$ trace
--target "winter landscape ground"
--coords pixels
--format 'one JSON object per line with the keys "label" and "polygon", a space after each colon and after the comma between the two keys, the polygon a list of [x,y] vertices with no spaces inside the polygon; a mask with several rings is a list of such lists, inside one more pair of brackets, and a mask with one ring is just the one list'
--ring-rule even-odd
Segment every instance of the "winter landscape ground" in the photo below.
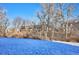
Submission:
{"label": "winter landscape ground", "polygon": [[72,4],[70,3],[32,3],[34,4],[30,3],[0,3],[0,55],[79,55],[79,6],[78,8],[79,4],[79,3]]}
{"label": "winter landscape ground", "polygon": [[57,42],[53,41],[55,42],[50,41],[52,42],[45,40],[38,40],[28,39],[30,38],[26,39],[20,38],[21,39],[17,38],[0,38],[0,55],[78,55],[79,53],[79,46],[72,45],[64,43]]}

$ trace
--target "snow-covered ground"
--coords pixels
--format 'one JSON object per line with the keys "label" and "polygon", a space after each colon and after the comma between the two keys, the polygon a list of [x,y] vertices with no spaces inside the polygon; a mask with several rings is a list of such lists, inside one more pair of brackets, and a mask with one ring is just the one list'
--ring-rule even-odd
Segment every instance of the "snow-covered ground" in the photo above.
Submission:
{"label": "snow-covered ground", "polygon": [[68,44],[57,42],[52,42],[45,40],[38,40],[28,39],[24,39],[20,38],[22,39],[14,38],[0,38],[0,54],[2,55],[6,55],[4,54],[9,55],[7,54],[12,55],[17,55],[15,54],[21,55],[19,54],[23,55],[21,54],[26,55],[41,55],[39,54],[44,55],[69,55],[76,54],[77,55],[78,54],[79,56],[79,46],[76,46]]}
{"label": "snow-covered ground", "polygon": [[79,43],[74,42],[70,42],[58,41],[52,41],[55,42],[62,43],[71,45],[75,46],[79,46]]}

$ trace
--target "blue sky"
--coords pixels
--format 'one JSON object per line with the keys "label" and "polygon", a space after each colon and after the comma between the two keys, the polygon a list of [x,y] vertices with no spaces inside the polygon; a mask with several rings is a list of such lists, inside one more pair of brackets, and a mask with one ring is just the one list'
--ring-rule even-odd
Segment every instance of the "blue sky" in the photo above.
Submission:
{"label": "blue sky", "polygon": [[[6,8],[7,10],[7,14],[10,19],[14,19],[16,16],[20,16],[25,19],[32,19],[32,21],[34,17],[36,22],[37,21],[38,21],[36,17],[36,13],[41,7],[39,3],[3,3],[1,4],[0,2],[0,6]],[[79,4],[74,4],[75,6],[74,15],[79,15]]]}
{"label": "blue sky", "polygon": [[1,4],[0,2],[0,6],[6,8],[7,10],[7,14],[10,19],[14,19],[16,16],[20,16],[25,19],[30,19],[36,17],[36,12],[41,8],[40,5],[41,4],[35,3],[17,3],[19,4],[15,3],[3,3]]}

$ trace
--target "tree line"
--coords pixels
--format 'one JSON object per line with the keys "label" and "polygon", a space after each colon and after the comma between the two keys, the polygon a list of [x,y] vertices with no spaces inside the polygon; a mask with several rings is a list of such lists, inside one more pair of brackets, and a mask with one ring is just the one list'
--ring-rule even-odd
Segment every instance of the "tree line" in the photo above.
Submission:
{"label": "tree line", "polygon": [[[72,21],[76,18],[78,21],[78,16],[75,16],[74,14],[75,10],[76,12],[75,7],[76,9],[75,4],[71,4],[57,3],[43,3],[39,5],[41,5],[41,10],[40,10],[36,13],[38,20],[40,20],[38,24],[35,23],[35,21],[29,21],[25,20],[21,17],[19,16],[17,17],[11,22],[14,27],[9,29],[8,27],[10,26],[9,18],[7,16],[6,10],[2,7],[0,7],[0,36],[3,37],[11,37],[26,38],[35,38],[40,39],[55,40],[71,41],[69,40],[74,41],[76,40],[79,41],[79,38],[77,37],[73,39],[74,40],[69,39],[72,35],[77,33],[78,34],[79,29],[76,27],[74,27],[73,23],[77,24],[76,23]],[[73,31],[76,30],[75,32]],[[77,25],[78,27],[78,24]]]}

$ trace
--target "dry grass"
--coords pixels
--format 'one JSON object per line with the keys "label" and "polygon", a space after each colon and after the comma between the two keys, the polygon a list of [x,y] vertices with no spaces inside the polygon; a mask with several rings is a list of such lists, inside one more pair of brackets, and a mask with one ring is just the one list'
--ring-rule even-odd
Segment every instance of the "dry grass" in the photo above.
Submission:
{"label": "dry grass", "polygon": [[[55,34],[53,38],[52,35],[51,34],[52,32],[49,33],[51,36],[46,36],[46,34],[45,36],[46,32],[42,33],[43,32],[35,32],[37,31],[31,30],[27,30],[21,31],[17,31],[14,29],[11,30],[7,33],[6,34],[7,37],[11,37],[22,38],[29,38],[38,39],[43,40],[41,39],[54,40],[60,41],[73,42],[79,42],[79,39],[78,32],[74,33],[73,34],[71,37],[71,33],[67,35],[69,36],[66,38],[65,39],[65,34],[62,32],[55,32]],[[41,33],[41,37],[40,34],[40,33]]]}

